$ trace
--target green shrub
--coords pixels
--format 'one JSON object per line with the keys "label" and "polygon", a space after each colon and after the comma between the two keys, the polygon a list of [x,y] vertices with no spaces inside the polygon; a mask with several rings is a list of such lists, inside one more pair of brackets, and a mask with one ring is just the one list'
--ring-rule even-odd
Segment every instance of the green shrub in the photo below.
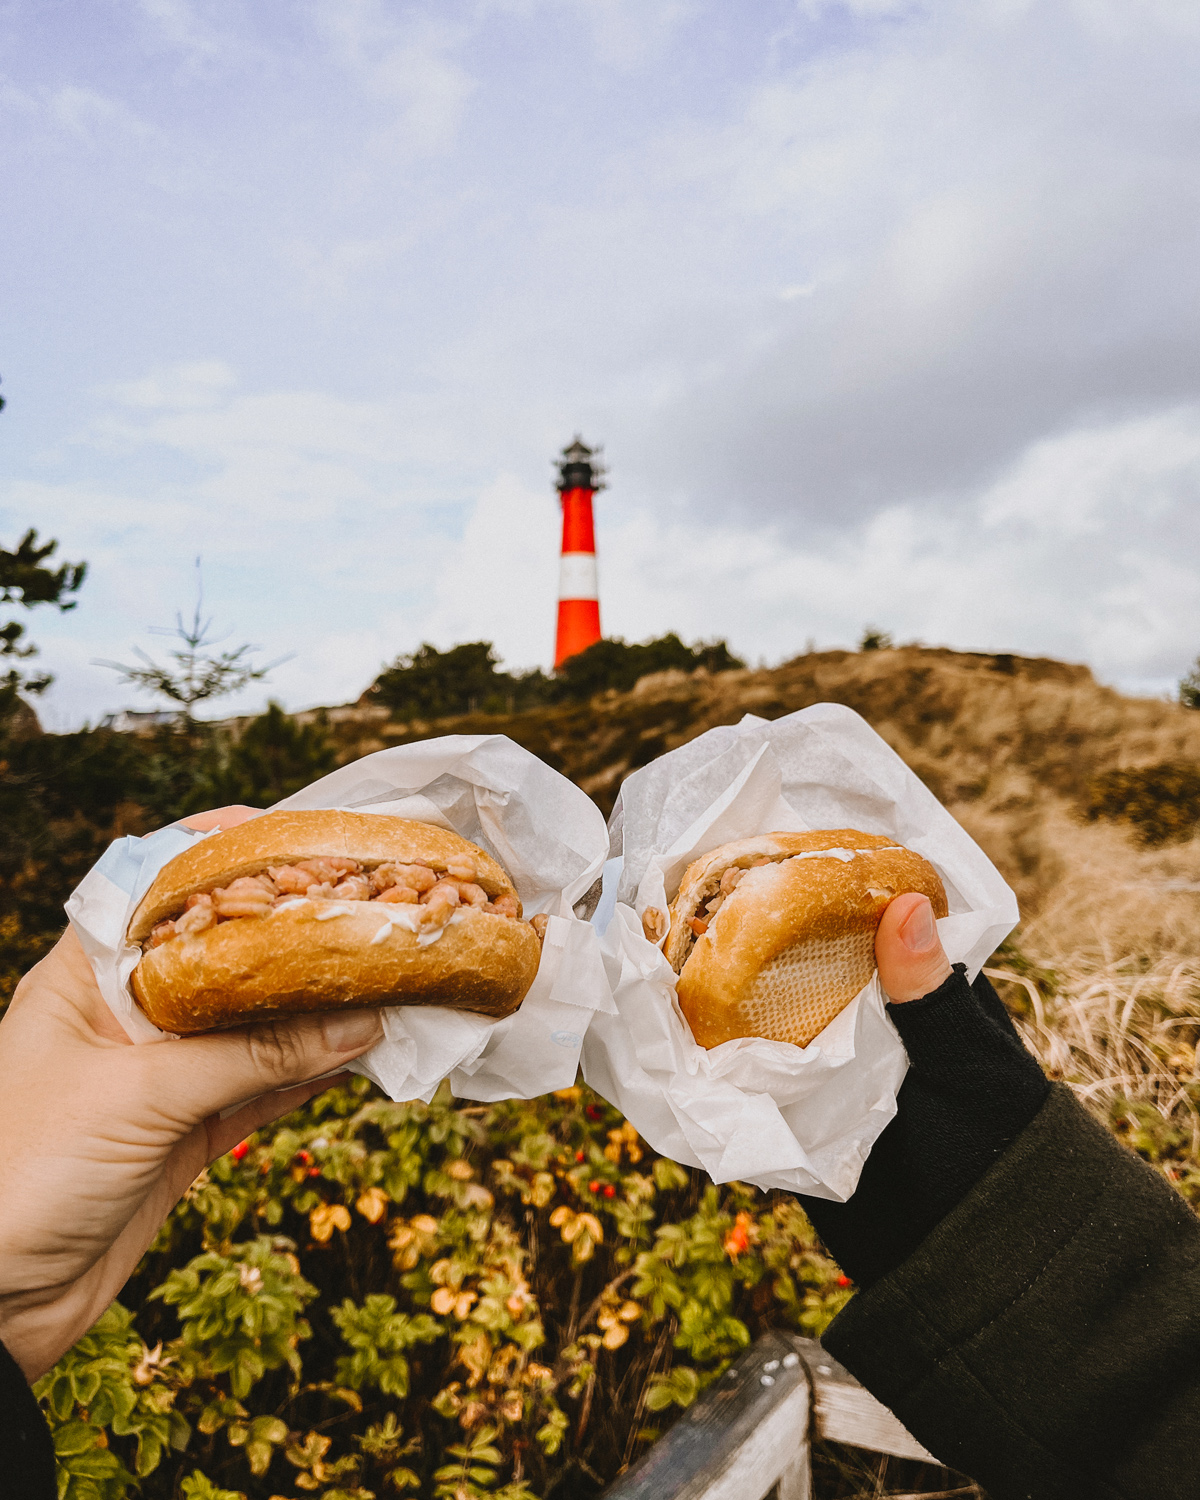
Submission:
{"label": "green shrub", "polygon": [[1085,803],[1085,814],[1091,820],[1107,818],[1131,823],[1141,843],[1152,846],[1189,838],[1194,834],[1200,819],[1200,764],[1192,762],[1167,762],[1152,766],[1108,772],[1094,778],[1089,786]]}
{"label": "green shrub", "polygon": [[679,670],[690,673],[702,668],[712,673],[742,668],[746,664],[731,653],[723,640],[686,646],[674,632],[637,645],[618,638],[604,638],[566,661],[556,671],[555,685],[559,699],[583,701],[605,690],[629,691],[643,676],[669,670]]}
{"label": "green shrub", "polygon": [[509,674],[500,670],[494,646],[488,641],[461,643],[444,652],[426,642],[414,653],[399,656],[391,666],[382,672],[368,691],[368,697],[386,707],[400,718],[430,719],[475,712],[498,712],[518,710],[551,700],[551,682],[540,670],[526,674]]}
{"label": "green shrub", "polygon": [[674,633],[641,643],[628,643],[619,638],[603,638],[563,663],[551,677],[538,670],[514,675],[501,671],[491,642],[464,643],[444,652],[427,643],[412,654],[400,657],[375,680],[367,695],[401,718],[431,719],[466,713],[516,712],[546,704],[582,702],[606,690],[628,691],[643,676],[667,670],[720,672],[745,666],[722,641],[686,645]]}
{"label": "green shrub", "polygon": [[337,753],[329,737],[327,720],[323,712],[316,720],[302,724],[285,712],[279,703],[271,700],[265,713],[249,721],[229,751],[221,791],[224,802],[266,807],[291,795],[333,770],[337,763]]}
{"label": "green shrub", "polygon": [[36,1387],[55,1434],[65,1500],[215,1500],[318,1496],[326,1500],[370,1500],[416,1492],[443,1500],[480,1497],[526,1500],[594,1494],[656,1433],[646,1414],[679,1412],[764,1328],[782,1325],[817,1335],[851,1294],[793,1199],[730,1184],[722,1188],[652,1152],[618,1113],[580,1087],[538,1101],[459,1107],[444,1093],[430,1106],[390,1103],[361,1079],[329,1092],[211,1165],[176,1208],[121,1299]]}

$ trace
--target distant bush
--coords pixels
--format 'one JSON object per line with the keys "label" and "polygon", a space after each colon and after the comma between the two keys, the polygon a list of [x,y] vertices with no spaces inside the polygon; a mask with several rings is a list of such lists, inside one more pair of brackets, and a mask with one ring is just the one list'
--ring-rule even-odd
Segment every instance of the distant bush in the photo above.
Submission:
{"label": "distant bush", "polygon": [[1190,709],[1200,709],[1200,659],[1197,660],[1189,671],[1178,684],[1178,699],[1183,706]]}
{"label": "distant bush", "polygon": [[1152,846],[1190,838],[1200,823],[1200,764],[1192,762],[1166,762],[1154,766],[1108,772],[1095,777],[1088,788],[1085,810],[1089,820],[1105,818],[1129,822],[1134,828],[1141,842]]}
{"label": "distant bush", "polygon": [[606,690],[628,691],[644,676],[668,670],[691,672],[701,669],[714,673],[744,668],[745,663],[730,652],[724,640],[687,646],[675,633],[638,644],[630,644],[619,638],[605,638],[564,662],[555,675],[555,685],[564,699],[584,700]]}
{"label": "distant bush", "polygon": [[271,701],[265,713],[251,720],[228,750],[222,774],[225,781],[223,802],[268,806],[296,792],[337,767],[337,751],[329,736],[328,722],[323,712],[314,720],[303,724],[283,710],[279,703]]}
{"label": "distant bush", "polygon": [[873,626],[867,626],[864,631],[859,643],[859,650],[863,652],[894,648],[894,639],[890,633]]}
{"label": "distant bush", "polygon": [[366,695],[402,718],[432,719],[475,712],[499,712],[519,710],[548,699],[549,680],[539,670],[526,674],[510,674],[500,670],[494,646],[486,640],[459,644],[444,652],[427,642],[411,654],[399,656],[374,682]]}
{"label": "distant bush", "polygon": [[796,1200],[731,1184],[722,1187],[652,1152],[620,1114],[580,1087],[535,1101],[460,1108],[444,1093],[431,1106],[389,1103],[360,1078],[253,1136],[201,1173],[116,1303],[35,1388],[50,1420],[60,1465],[60,1500],[204,1500],[314,1493],[335,1500],[419,1494],[434,1500],[570,1500],[595,1494],[762,1331],[783,1326],[817,1336],[851,1295],[848,1282],[822,1253]]}
{"label": "distant bush", "polygon": [[660,638],[633,645],[619,638],[605,638],[568,660],[550,677],[538,670],[516,675],[500,671],[494,645],[485,641],[463,643],[443,652],[426,642],[414,653],[400,657],[376,679],[367,694],[368,701],[376,701],[401,718],[432,719],[460,714],[518,712],[544,704],[584,700],[606,690],[628,691],[643,676],[666,670],[696,671],[699,667],[714,673],[743,667],[745,663],[731,653],[723,640],[686,646],[674,632]]}

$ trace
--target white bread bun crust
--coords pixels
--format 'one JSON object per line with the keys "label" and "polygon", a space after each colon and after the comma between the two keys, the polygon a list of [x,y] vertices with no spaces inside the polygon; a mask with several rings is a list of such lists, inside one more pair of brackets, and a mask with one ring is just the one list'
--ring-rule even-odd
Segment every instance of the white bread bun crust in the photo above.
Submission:
{"label": "white bread bun crust", "polygon": [[[402,924],[407,908],[372,902],[316,901],[300,898],[259,917],[237,918],[146,950],[130,978],[135,997],[148,1018],[162,1029],[185,1034],[302,1013],[379,1005],[423,1004],[446,1006],[500,1018],[516,1009],[536,977],[542,947],[532,927],[522,919],[461,907],[436,939],[422,941]],[[337,854],[364,863],[422,863],[441,873],[454,858],[470,853],[488,897],[516,895],[510,879],[491,856],[457,834],[431,825],[383,815],[287,810],[268,814],[199,841],[163,868],[143,898],[127,930],[130,942],[143,941],[158,922],[179,915],[191,893],[210,891],[271,866]]]}
{"label": "white bread bun crust", "polygon": [[[945,890],[936,870],[921,856],[881,836],[841,829],[762,835],[725,844],[694,862],[686,871],[671,910],[671,925],[663,951],[679,974],[678,1001],[699,1045],[710,1048],[737,1037],[756,1036],[806,1046],[856,996],[874,972],[874,935],[883,911],[896,895],[913,891],[928,896],[938,919],[948,914]],[[703,910],[719,891],[722,874],[736,866],[744,872],[711,918]],[[690,923],[707,920],[707,930],[697,937]]]}

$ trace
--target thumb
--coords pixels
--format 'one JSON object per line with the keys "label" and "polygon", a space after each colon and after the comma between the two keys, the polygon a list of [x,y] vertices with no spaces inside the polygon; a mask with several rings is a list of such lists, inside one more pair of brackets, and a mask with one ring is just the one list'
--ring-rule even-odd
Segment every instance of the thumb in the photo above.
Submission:
{"label": "thumb", "polygon": [[266,1093],[284,1089],[341,1069],[383,1037],[382,1017],[378,1009],[333,1012],[249,1025],[221,1032],[169,1040],[138,1049],[151,1073],[146,1085],[153,1098],[177,1117],[179,1124],[190,1127],[227,1108]]}
{"label": "thumb", "polygon": [[887,907],[877,929],[875,941],[876,960],[881,985],[887,997],[894,1002],[903,1002],[923,997],[939,987],[953,972],[939,940],[931,904],[927,897],[914,893],[906,893],[895,898]]}

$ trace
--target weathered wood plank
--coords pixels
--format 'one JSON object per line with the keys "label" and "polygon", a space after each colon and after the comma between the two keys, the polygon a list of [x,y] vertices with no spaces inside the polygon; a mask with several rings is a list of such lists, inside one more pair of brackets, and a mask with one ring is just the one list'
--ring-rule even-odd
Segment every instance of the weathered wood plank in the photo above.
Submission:
{"label": "weathered wood plank", "polygon": [[812,1500],[812,1469],[809,1445],[807,1441],[787,1469],[780,1475],[775,1492],[775,1500]]}
{"label": "weathered wood plank", "polygon": [[861,1386],[853,1375],[842,1366],[817,1341],[797,1338],[793,1342],[809,1370],[813,1384],[813,1422],[816,1433],[826,1439],[886,1454],[937,1464],[938,1460],[913,1437],[894,1414]]}
{"label": "weathered wood plank", "polygon": [[[809,1411],[809,1382],[804,1363],[789,1336],[773,1332],[760,1340],[715,1383],[638,1463],[605,1492],[606,1500],[759,1500],[801,1461],[807,1471],[807,1434]],[[793,1490],[788,1499],[803,1500],[804,1490]]]}
{"label": "weathered wood plank", "polygon": [[810,1430],[823,1438],[878,1452],[933,1463],[939,1462],[816,1341],[777,1331],[763,1337],[725,1373],[630,1471],[605,1491],[605,1500],[759,1500],[774,1489],[778,1500],[811,1500]]}

